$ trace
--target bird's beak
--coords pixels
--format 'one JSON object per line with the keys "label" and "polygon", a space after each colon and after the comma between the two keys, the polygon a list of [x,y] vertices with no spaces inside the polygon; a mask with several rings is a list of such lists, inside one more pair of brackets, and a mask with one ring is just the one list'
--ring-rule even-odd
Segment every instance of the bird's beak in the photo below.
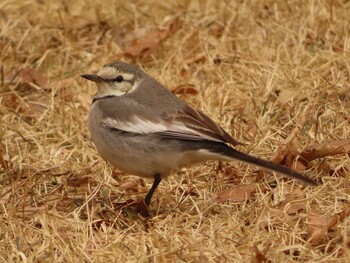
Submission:
{"label": "bird's beak", "polygon": [[83,74],[80,76],[91,81],[98,82],[103,82],[104,80],[104,79],[97,75],[91,74]]}

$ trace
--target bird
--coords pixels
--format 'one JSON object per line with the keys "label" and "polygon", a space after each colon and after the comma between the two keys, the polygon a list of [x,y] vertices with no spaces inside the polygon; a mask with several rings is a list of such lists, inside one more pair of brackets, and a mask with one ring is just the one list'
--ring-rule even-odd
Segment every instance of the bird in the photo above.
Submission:
{"label": "bird", "polygon": [[296,179],[308,185],[316,185],[314,180],[287,167],[238,151],[235,147],[241,144],[209,117],[180,99],[160,83],[137,66],[122,61],[118,61],[104,65],[94,74],[84,74],[80,77],[96,83],[97,87],[89,112],[88,124],[92,141],[100,155],[113,166],[130,174],[153,179],[153,183],[144,200],[147,207],[149,206],[153,195],[160,182],[172,173],[182,168],[193,164],[211,160],[226,161],[239,161],[273,171],[288,177]]}

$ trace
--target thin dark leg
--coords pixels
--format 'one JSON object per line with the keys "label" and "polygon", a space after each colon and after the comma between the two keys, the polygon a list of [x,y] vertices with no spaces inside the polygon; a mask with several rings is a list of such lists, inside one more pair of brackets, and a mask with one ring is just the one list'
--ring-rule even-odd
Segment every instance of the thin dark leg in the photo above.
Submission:
{"label": "thin dark leg", "polygon": [[154,181],[152,186],[148,192],[145,199],[145,203],[148,207],[149,205],[154,192],[161,181],[160,175],[157,175],[154,177]]}

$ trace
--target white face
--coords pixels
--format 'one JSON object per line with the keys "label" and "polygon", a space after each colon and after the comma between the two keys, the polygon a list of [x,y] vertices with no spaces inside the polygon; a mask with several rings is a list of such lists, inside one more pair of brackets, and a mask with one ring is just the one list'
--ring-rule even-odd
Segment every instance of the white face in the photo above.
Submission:
{"label": "white face", "polygon": [[96,74],[100,79],[99,81],[95,81],[97,86],[97,92],[95,97],[103,97],[112,95],[116,96],[120,96],[132,91],[137,87],[137,80],[135,74],[131,72],[124,72],[112,66],[104,66]]}

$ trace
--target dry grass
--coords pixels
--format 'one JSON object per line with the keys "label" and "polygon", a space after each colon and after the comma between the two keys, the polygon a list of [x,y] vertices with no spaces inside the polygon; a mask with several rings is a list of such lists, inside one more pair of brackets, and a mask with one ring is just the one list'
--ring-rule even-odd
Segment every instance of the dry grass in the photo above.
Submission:
{"label": "dry grass", "polygon": [[[295,138],[299,151],[313,143],[350,138],[349,82],[350,70],[349,1],[225,1],[175,1],[171,4],[160,1],[105,1],[101,4],[94,1],[32,1],[4,0],[0,3],[0,52],[1,60],[0,121],[0,181],[0,262],[147,262],[216,262],[220,261],[237,262],[311,262],[350,262],[349,179],[349,154],[341,154],[317,159],[308,166],[307,175],[320,180],[323,184],[313,189],[288,180],[275,180],[275,176],[257,177],[254,168],[237,163],[227,164],[207,163],[184,170],[161,183],[150,206],[154,217],[142,219],[122,203],[143,198],[152,182],[113,171],[99,156],[90,142],[87,127],[87,113],[95,87],[78,76],[83,73],[89,73],[106,63],[119,59],[137,64],[170,88],[191,84],[200,92],[196,95],[183,95],[184,99],[210,115],[239,140],[248,144],[242,150],[269,159],[295,128],[299,128]],[[152,32],[167,30],[171,23],[177,23],[178,30],[145,55],[133,59],[121,53],[130,46],[133,39],[142,39]],[[245,201],[216,203],[217,194],[241,184],[255,184],[255,194]]]}

